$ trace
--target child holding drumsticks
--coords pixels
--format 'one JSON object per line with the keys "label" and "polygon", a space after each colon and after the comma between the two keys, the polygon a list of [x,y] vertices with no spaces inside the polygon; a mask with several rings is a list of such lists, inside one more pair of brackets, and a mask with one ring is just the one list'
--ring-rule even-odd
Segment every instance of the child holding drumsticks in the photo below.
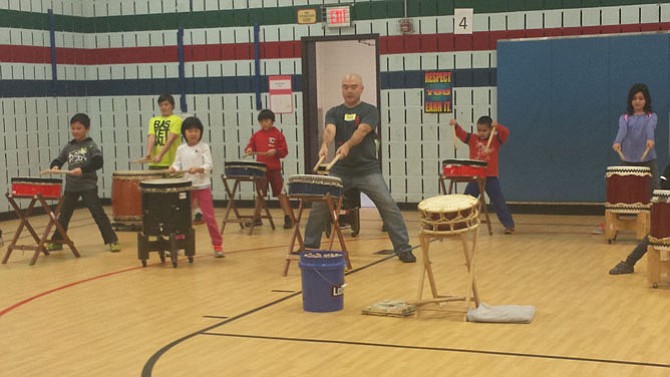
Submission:
{"label": "child holding drumsticks", "polygon": [[[509,129],[493,121],[491,117],[487,116],[481,116],[477,122],[477,133],[467,133],[460,127],[455,119],[450,120],[450,125],[455,128],[455,133],[458,138],[469,146],[469,158],[487,162],[485,190],[489,197],[492,205],[500,221],[503,225],[505,234],[512,234],[515,230],[515,224],[510,211],[505,201],[498,178],[498,156],[500,148],[507,139],[509,135]],[[475,181],[468,183],[464,193],[475,197],[479,197],[479,187]]]}
{"label": "child holding drumsticks", "polygon": [[[66,181],[61,210],[58,220],[64,229],[67,230],[72,214],[80,196],[84,204],[88,208],[96,223],[103,238],[104,243],[108,245],[111,252],[117,252],[121,251],[117,236],[112,227],[108,217],[103,209],[102,204],[97,192],[97,175],[95,171],[103,167],[103,158],[100,150],[92,139],[87,135],[90,128],[90,119],[87,114],[79,113],[73,116],[70,121],[71,134],[73,138],[62,150],[56,159],[51,162],[51,170],[58,171],[67,162],[70,170],[66,177]],[[53,235],[50,242],[45,245],[48,251],[63,250],[62,235],[57,230]]]}
{"label": "child holding drumsticks", "polygon": [[628,95],[627,112],[619,117],[619,128],[612,148],[621,156],[624,165],[641,166],[646,166],[651,169],[653,188],[658,188],[660,185],[656,162],[655,139],[654,135],[657,122],[657,114],[652,111],[652,100],[648,88],[645,84],[637,83],[630,88]]}
{"label": "child holding drumsticks", "polygon": [[213,162],[209,145],[201,140],[204,130],[202,122],[196,117],[188,117],[182,122],[181,131],[183,137],[186,142],[178,147],[174,161],[169,168],[170,172],[181,171],[185,171],[184,177],[192,181],[191,200],[198,201],[205,220],[212,243],[215,257],[220,258],[224,257],[222,242],[222,238],[214,215],[214,211],[210,177],[213,166]]}
{"label": "child holding drumsticks", "polygon": [[[288,229],[292,228],[292,222],[290,214],[290,206],[287,196],[282,192],[283,186],[282,170],[280,159],[288,156],[288,149],[285,137],[280,130],[274,127],[275,119],[275,115],[273,111],[268,109],[263,109],[257,116],[261,129],[253,134],[248,144],[245,149],[245,154],[249,155],[256,152],[257,161],[266,163],[267,169],[266,173],[267,179],[272,188],[273,196],[278,197],[280,205],[284,213],[284,229]],[[266,182],[265,186],[260,188],[265,196],[268,188]],[[260,225],[260,219],[257,219],[255,225]]]}

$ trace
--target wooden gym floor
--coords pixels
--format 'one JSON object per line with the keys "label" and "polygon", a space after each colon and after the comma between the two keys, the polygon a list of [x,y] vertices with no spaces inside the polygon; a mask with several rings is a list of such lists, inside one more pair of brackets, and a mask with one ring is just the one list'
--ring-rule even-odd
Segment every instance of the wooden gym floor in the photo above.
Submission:
{"label": "wooden gym floor", "polygon": [[[609,276],[607,271],[628,253],[635,243],[630,233],[620,236],[616,243],[608,246],[603,237],[589,234],[602,217],[517,215],[517,234],[506,236],[495,219],[493,237],[480,228],[477,249],[477,277],[482,301],[491,305],[520,304],[537,306],[537,314],[532,324],[490,324],[462,322],[460,315],[433,312],[406,318],[366,316],[360,313],[366,305],[386,299],[415,299],[420,264],[403,264],[394,257],[378,252],[391,247],[375,210],[364,209],[359,237],[353,238],[344,230],[354,269],[347,275],[343,311],[311,314],[302,310],[300,268],[293,261],[287,278],[281,276],[291,231],[263,225],[250,236],[231,223],[223,236],[226,259],[213,258],[205,225],[196,226],[198,251],[193,265],[182,258],[178,268],[160,263],[154,252],[147,268],[142,268],[136,256],[136,232],[118,232],[124,250],[116,255],[107,251],[87,210],[76,211],[69,233],[83,256],[77,260],[68,249],[39,258],[35,266],[27,266],[32,252],[15,251],[7,265],[0,265],[0,363],[3,376],[511,376],[666,376],[670,374],[670,288],[650,289],[646,281],[646,258],[641,261],[632,275]],[[459,241],[432,242],[431,253],[442,292],[461,291],[465,277]],[[418,213],[404,212],[413,245],[418,245]],[[10,221],[1,224],[7,243],[18,223]],[[33,225],[45,225],[46,216],[32,218]],[[281,227],[281,215],[275,210],[275,218]],[[224,210],[217,209],[219,220]]]}

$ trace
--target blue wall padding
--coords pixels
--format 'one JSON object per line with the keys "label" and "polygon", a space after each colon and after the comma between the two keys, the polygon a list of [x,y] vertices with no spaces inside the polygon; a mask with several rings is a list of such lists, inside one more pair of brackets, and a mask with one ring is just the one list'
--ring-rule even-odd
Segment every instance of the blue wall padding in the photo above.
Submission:
{"label": "blue wall padding", "polygon": [[605,202],[605,173],[607,166],[620,165],[619,157],[611,148],[618,126],[618,117],[626,111],[627,91],[634,82],[643,82],[649,86],[658,122],[656,137],[659,171],[668,161],[668,138],[670,95],[670,35],[631,35],[524,41],[506,41],[498,43],[497,65],[498,121],[511,129],[511,137],[502,149],[500,157],[500,174],[503,190],[507,200],[529,202]]}

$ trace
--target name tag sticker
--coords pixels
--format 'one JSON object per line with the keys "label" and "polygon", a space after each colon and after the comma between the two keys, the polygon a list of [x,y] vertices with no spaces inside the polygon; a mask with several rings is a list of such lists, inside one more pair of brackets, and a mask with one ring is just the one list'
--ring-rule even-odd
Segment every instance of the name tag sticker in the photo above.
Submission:
{"label": "name tag sticker", "polygon": [[344,119],[346,121],[354,121],[356,118],[356,114],[345,114]]}

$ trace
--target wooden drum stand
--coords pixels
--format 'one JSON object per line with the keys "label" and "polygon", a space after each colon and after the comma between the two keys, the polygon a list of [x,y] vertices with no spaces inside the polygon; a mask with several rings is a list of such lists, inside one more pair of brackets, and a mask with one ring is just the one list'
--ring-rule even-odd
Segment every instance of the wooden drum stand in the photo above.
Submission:
{"label": "wooden drum stand", "polygon": [[[439,196],[427,199],[419,203],[418,209],[421,213],[422,228],[419,236],[421,245],[423,264],[420,271],[419,284],[416,301],[410,303],[416,305],[415,315],[418,317],[420,311],[426,310],[447,311],[457,310],[466,313],[473,300],[476,307],[480,303],[475,276],[475,254],[477,235],[477,230],[480,224],[479,213],[479,200],[468,195],[455,194]],[[442,295],[438,292],[429,252],[431,240],[456,237],[461,240],[467,273],[466,287],[468,291],[463,295]],[[428,277],[432,298],[422,299],[426,276]],[[447,308],[445,304],[454,301],[463,301],[464,305],[460,308]],[[469,245],[467,238],[468,233],[472,233],[472,239]]]}

